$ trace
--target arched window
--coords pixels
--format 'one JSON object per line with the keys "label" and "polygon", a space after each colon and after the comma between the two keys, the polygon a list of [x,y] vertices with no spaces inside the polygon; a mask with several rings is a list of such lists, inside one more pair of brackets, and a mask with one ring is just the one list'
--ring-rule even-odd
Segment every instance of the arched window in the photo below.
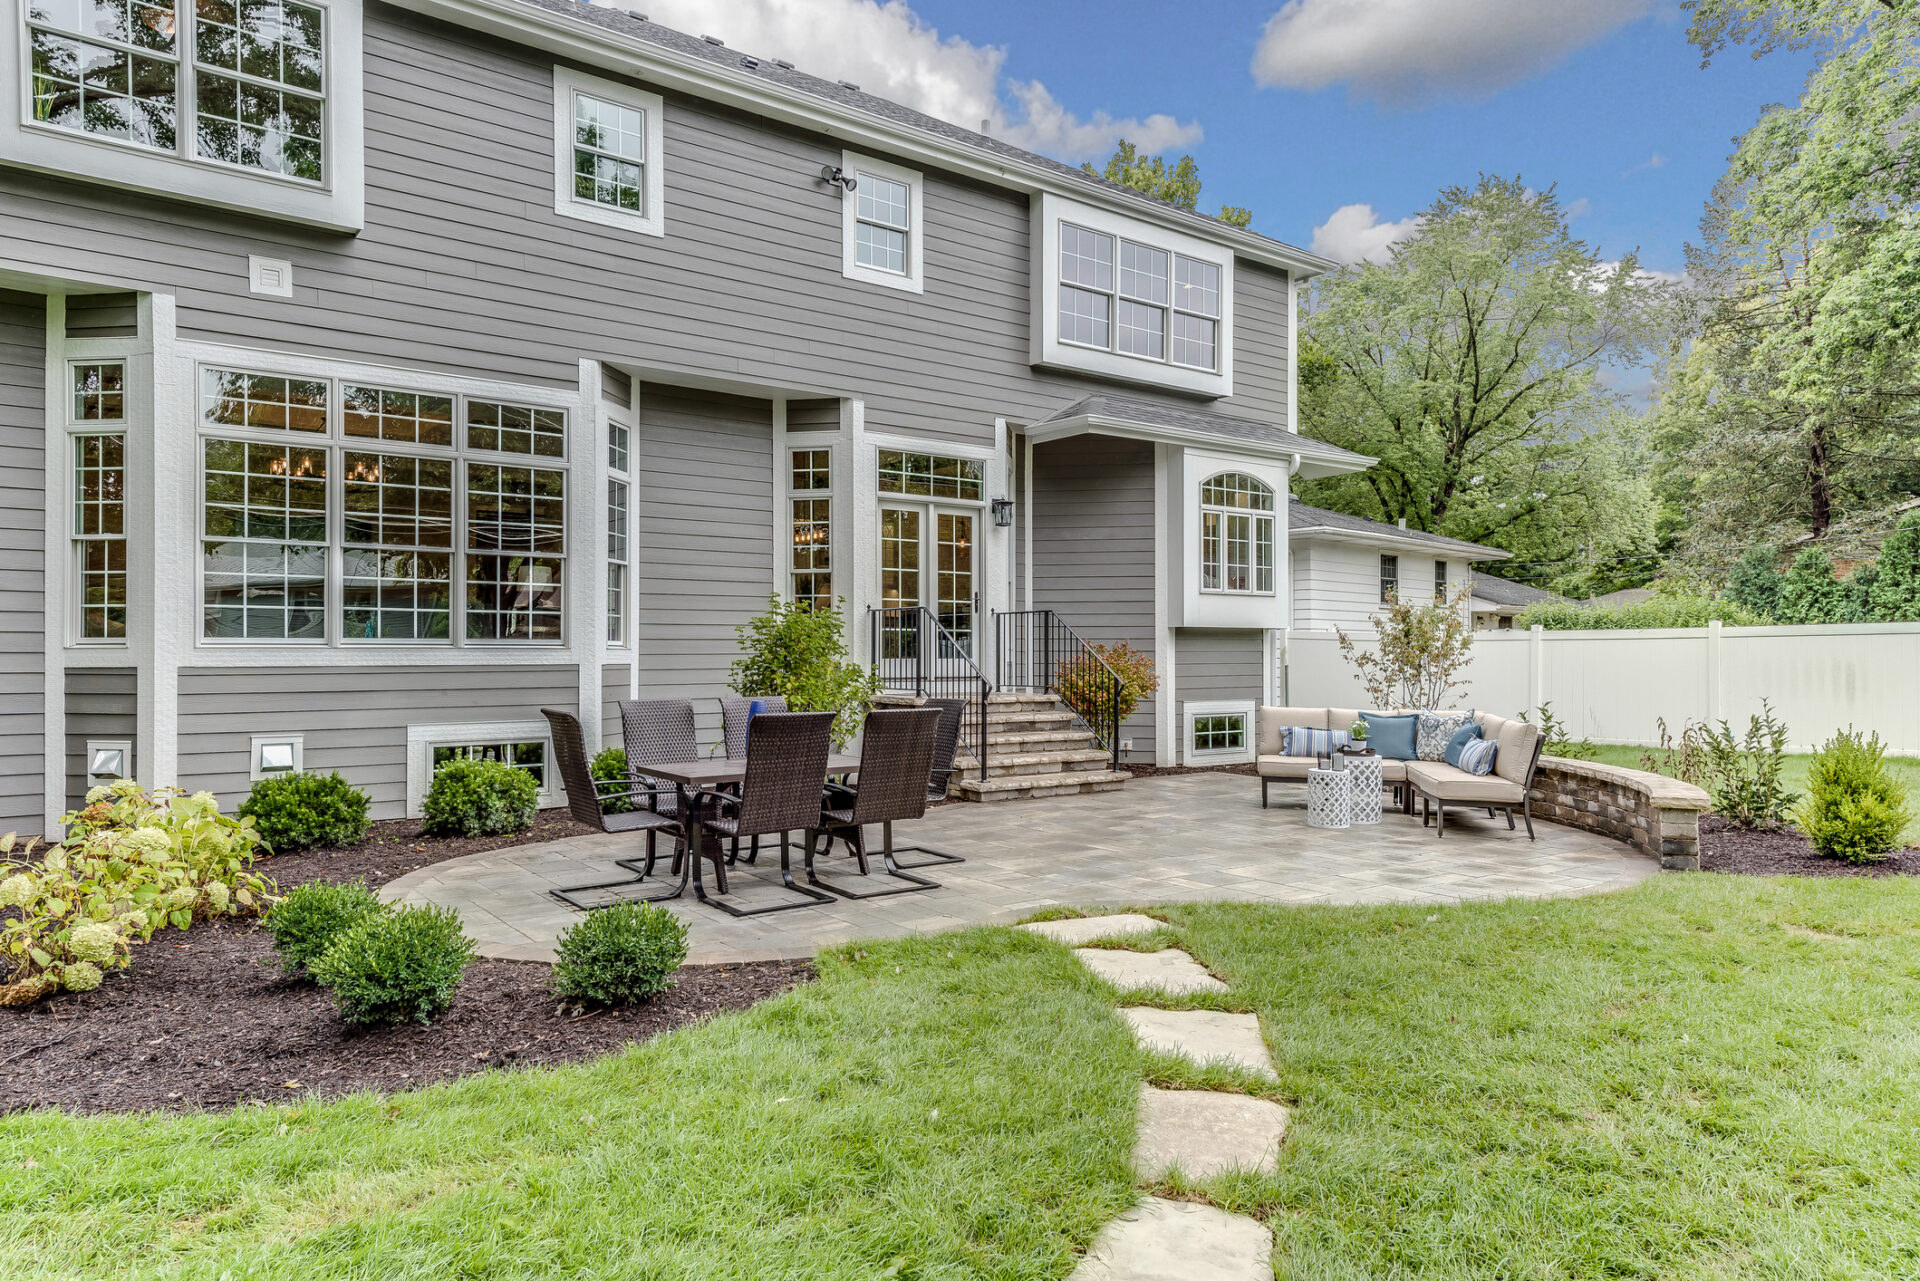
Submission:
{"label": "arched window", "polygon": [[1243,473],[1229,472],[1210,477],[1201,487],[1201,555],[1202,591],[1269,595],[1274,592],[1274,490],[1264,482]]}

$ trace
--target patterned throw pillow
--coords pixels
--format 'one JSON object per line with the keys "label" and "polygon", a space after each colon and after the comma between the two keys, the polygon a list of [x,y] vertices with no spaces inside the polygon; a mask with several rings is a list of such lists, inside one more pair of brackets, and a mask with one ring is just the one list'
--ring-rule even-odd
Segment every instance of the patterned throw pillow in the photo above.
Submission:
{"label": "patterned throw pillow", "polygon": [[1350,737],[1346,730],[1323,730],[1293,727],[1283,729],[1283,754],[1290,757],[1321,757],[1330,755],[1334,750],[1349,745]]}
{"label": "patterned throw pillow", "polygon": [[1473,738],[1460,748],[1458,768],[1471,775],[1482,776],[1491,774],[1497,754],[1497,741]]}
{"label": "patterned throw pillow", "polygon": [[1423,761],[1439,762],[1444,760],[1447,747],[1456,732],[1473,721],[1474,712],[1470,709],[1462,712],[1420,712],[1416,748],[1416,758]]}

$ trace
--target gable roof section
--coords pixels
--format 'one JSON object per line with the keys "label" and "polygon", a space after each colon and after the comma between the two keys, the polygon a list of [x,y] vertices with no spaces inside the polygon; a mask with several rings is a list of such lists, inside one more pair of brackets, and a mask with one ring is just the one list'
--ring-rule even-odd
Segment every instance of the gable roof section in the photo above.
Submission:
{"label": "gable roof section", "polygon": [[1292,534],[1321,532],[1338,537],[1350,537],[1373,543],[1389,543],[1437,552],[1443,551],[1468,560],[1506,559],[1512,554],[1504,550],[1415,530],[1403,529],[1397,525],[1309,506],[1296,499],[1289,499],[1289,529]]}
{"label": "gable roof section", "polygon": [[1334,268],[1334,261],[1176,205],[852,87],[654,23],[633,12],[570,0],[391,0],[396,6],[642,80],[824,132],[849,145],[871,147],[1022,191],[1047,190],[1096,203],[1228,246],[1242,257],[1283,268],[1301,280]]}
{"label": "gable roof section", "polygon": [[1082,434],[1113,435],[1200,447],[1211,446],[1271,459],[1300,459],[1302,474],[1322,476],[1362,471],[1377,460],[1274,425],[1195,407],[1188,407],[1112,393],[1098,393],[1086,396],[1030,426],[1028,436],[1038,442]]}
{"label": "gable roof section", "polygon": [[1474,570],[1472,599],[1498,605],[1520,608],[1543,601],[1564,601],[1568,599],[1556,593],[1498,577],[1483,571]]}

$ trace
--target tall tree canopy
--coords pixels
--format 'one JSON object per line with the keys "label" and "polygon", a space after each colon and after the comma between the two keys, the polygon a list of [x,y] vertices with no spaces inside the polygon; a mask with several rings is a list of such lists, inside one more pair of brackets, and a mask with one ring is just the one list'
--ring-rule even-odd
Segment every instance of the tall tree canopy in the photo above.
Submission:
{"label": "tall tree canopy", "polygon": [[1655,440],[1664,458],[1662,493],[1693,516],[1682,545],[1688,558],[1710,568],[1725,567],[1754,545],[1833,539],[1843,548],[1876,542],[1894,506],[1920,489],[1920,128],[1920,7],[1908,0],[1694,0],[1690,35],[1707,61],[1733,46],[1749,46],[1756,57],[1786,49],[1819,51],[1798,103],[1771,106],[1737,143],[1688,260],[1697,310],[1696,340],[1677,352],[1661,381]]}
{"label": "tall tree canopy", "polygon": [[1304,322],[1302,429],[1381,460],[1365,473],[1303,485],[1303,495],[1325,506],[1510,549],[1528,578],[1578,590],[1583,573],[1653,549],[1653,510],[1637,423],[1599,378],[1603,365],[1638,362],[1656,340],[1668,287],[1640,269],[1634,254],[1610,263],[1572,235],[1555,192],[1529,189],[1521,180],[1483,176],[1476,185],[1448,188],[1420,215],[1417,231],[1383,264],[1361,263],[1324,277]]}
{"label": "tall tree canopy", "polygon": [[[1142,156],[1133,142],[1122,140],[1102,170],[1097,170],[1089,163],[1081,165],[1084,171],[1188,209],[1196,209],[1202,186],[1196,163],[1191,155],[1183,155],[1171,166],[1160,156]],[[1237,227],[1247,227],[1253,215],[1249,209],[1223,205],[1217,217],[1221,221]]]}

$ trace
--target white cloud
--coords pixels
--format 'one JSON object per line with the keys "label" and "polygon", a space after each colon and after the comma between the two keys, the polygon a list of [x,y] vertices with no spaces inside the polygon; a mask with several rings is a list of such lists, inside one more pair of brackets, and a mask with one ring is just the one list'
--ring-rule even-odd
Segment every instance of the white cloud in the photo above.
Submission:
{"label": "white cloud", "polygon": [[1412,235],[1419,225],[1418,215],[1414,215],[1392,222],[1383,222],[1370,204],[1358,203],[1341,206],[1323,223],[1315,227],[1310,247],[1312,252],[1348,264],[1364,261],[1386,263],[1394,245]]}
{"label": "white cloud", "polygon": [[1585,197],[1580,197],[1570,202],[1565,209],[1565,215],[1569,221],[1583,217],[1590,213],[1592,209],[1591,200]]}
{"label": "white cloud", "polygon": [[859,84],[862,89],[971,130],[988,120],[990,133],[1014,144],[1064,161],[1103,160],[1123,137],[1150,154],[1197,144],[1203,135],[1199,123],[1157,113],[1143,118],[1117,118],[1102,109],[1082,117],[1061,104],[1040,81],[1005,81],[1002,73],[1007,51],[1002,47],[975,45],[958,36],[943,36],[899,0],[607,0],[683,32],[717,37],[743,52],[790,61],[804,72]]}
{"label": "white cloud", "polygon": [[1655,153],[1647,161],[1623,171],[1621,177],[1625,178],[1635,173],[1652,169],[1659,169],[1667,165],[1667,159],[1663,154]]}
{"label": "white cloud", "polygon": [[1253,58],[1255,80],[1268,87],[1314,90],[1345,83],[1354,93],[1396,107],[1449,98],[1479,99],[1552,67],[1568,54],[1655,10],[1657,0],[1287,0],[1266,26]]}

